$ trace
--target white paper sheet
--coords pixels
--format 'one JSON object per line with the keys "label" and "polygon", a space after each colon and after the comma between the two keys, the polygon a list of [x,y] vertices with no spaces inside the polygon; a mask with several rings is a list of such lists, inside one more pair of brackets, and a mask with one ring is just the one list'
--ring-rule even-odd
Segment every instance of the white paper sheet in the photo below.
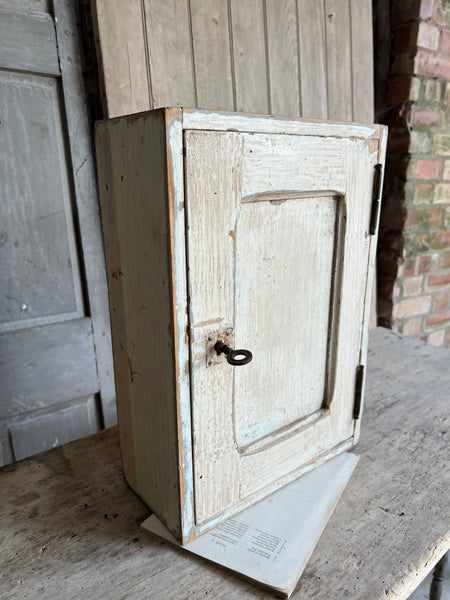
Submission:
{"label": "white paper sheet", "polygon": [[291,594],[326,524],[359,459],[355,454],[344,453],[286,486],[184,546],[180,546],[155,515],[151,515],[141,526],[147,530],[182,548],[228,568],[287,596]]}

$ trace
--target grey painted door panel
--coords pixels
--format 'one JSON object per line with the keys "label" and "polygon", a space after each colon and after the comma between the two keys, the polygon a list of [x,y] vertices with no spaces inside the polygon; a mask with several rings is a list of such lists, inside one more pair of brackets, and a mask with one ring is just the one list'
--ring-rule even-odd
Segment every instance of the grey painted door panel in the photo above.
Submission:
{"label": "grey painted door panel", "polygon": [[0,164],[0,411],[0,465],[97,431],[104,423],[111,424],[115,421],[115,404],[106,285],[91,144],[79,66],[80,60],[73,1],[51,2],[40,0],[0,1],[0,146],[2,153]]}
{"label": "grey painted door panel", "polygon": [[0,286],[5,298],[0,307],[0,329],[5,330],[80,317],[84,313],[71,204],[71,193],[59,103],[58,79],[7,72],[0,72],[0,107],[2,122],[0,133],[1,146],[8,149],[0,163],[0,192],[2,200],[2,220],[0,227],[2,250],[0,257]]}
{"label": "grey painted door panel", "polygon": [[99,391],[91,322],[89,318],[84,318],[66,322],[5,333],[0,336],[0,380],[2,384],[0,390],[0,420],[26,412],[39,409],[68,400],[85,396]]}
{"label": "grey painted door panel", "polygon": [[59,64],[53,20],[49,14],[32,11],[25,11],[7,10],[6,6],[0,5],[0,38],[1,42],[0,67],[9,69],[53,75],[59,75]]}

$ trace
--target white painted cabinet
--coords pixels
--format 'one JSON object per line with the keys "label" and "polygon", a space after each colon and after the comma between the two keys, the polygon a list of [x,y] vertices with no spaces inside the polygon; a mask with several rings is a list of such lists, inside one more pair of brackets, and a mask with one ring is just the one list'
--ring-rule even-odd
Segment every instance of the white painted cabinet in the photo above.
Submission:
{"label": "white painted cabinet", "polygon": [[[183,543],[353,444],[357,441],[377,222],[377,211],[386,137],[385,127],[264,117],[194,110],[166,109],[102,122],[97,127],[99,182],[108,270],[119,415],[125,473],[130,484]],[[233,367],[214,347],[218,341],[252,352],[250,363]]]}

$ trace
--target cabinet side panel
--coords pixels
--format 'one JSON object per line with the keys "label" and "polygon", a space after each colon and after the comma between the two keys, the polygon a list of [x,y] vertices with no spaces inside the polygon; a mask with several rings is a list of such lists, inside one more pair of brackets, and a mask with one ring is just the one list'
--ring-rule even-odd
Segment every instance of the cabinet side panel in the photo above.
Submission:
{"label": "cabinet side panel", "polygon": [[110,295],[119,420],[125,474],[129,483],[176,537],[180,536],[180,517],[177,436],[174,371],[174,346],[171,310],[171,282],[169,264],[169,229],[167,205],[166,147],[164,111],[156,111],[138,119],[122,119],[97,125],[97,149],[100,193]]}

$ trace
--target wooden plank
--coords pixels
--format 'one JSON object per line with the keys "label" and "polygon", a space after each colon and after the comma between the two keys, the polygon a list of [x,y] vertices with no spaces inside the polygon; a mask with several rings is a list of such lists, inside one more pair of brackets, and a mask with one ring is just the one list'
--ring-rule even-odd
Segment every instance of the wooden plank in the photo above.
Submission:
{"label": "wooden plank", "polygon": [[326,44],[324,8],[323,3],[312,0],[298,0],[299,47],[300,59],[301,87],[301,108],[303,117],[327,119],[328,115],[327,85]]}
{"label": "wooden plank", "polygon": [[352,82],[353,104],[352,120],[359,122],[369,122],[373,121],[374,115],[374,82],[373,72],[374,68],[373,59],[373,38],[372,15],[372,2],[369,0],[350,0],[351,28],[351,51],[352,71],[351,76]]}
{"label": "wooden plank", "polygon": [[109,285],[119,416],[125,471],[129,482],[177,537],[181,537],[180,491],[176,385],[171,263],[169,256],[170,227],[167,193],[165,110],[150,113],[140,119],[126,119],[98,123],[96,132],[100,198],[102,203],[103,227],[108,258],[107,267]]}
{"label": "wooden plank", "polygon": [[197,96],[197,106],[204,108],[231,110],[235,110],[235,103],[233,89],[231,63],[231,54],[229,34],[229,25],[227,9],[227,4],[221,0],[190,0],[194,59]]}
{"label": "wooden plank", "polygon": [[[188,131],[185,135],[189,249],[192,394],[195,448],[196,520],[201,525],[221,511],[241,508],[251,495],[264,495],[263,488],[335,449],[350,444],[354,429],[353,416],[354,377],[361,357],[360,348],[365,304],[372,171],[378,145],[359,140],[305,136],[267,135],[209,131]],[[285,349],[291,330],[277,326],[277,310],[271,304],[282,284],[276,280],[273,291],[267,278],[268,263],[258,263],[262,255],[269,262],[275,253],[281,258],[270,278],[287,270],[287,281],[291,281],[294,273],[302,273],[309,286],[308,265],[325,269],[317,289],[330,292],[315,324],[313,318],[293,327],[304,341],[316,336],[322,342],[306,341],[304,345],[311,353],[311,361],[305,357],[305,371],[297,369],[275,352],[280,338]],[[339,193],[346,196],[346,217],[345,246],[343,250],[343,219],[334,212],[323,214],[322,235],[327,228],[333,233],[321,248],[328,255],[319,259],[304,248],[298,263],[289,242],[294,233],[289,227],[292,222],[301,231],[301,223],[310,221],[320,212],[317,197],[336,197]],[[235,347],[246,347],[250,339],[256,358],[243,373],[235,373],[224,363],[207,368],[205,352],[209,335],[216,340],[230,327]],[[310,391],[316,383],[306,383],[311,368],[314,374],[334,399],[332,411],[298,429],[287,430],[303,417],[320,410],[324,395],[323,387],[314,392],[311,404],[299,407],[302,385]],[[296,320],[292,313],[311,314],[314,301],[307,288],[295,288],[293,307],[283,305],[284,294],[278,298],[282,315],[292,325]],[[246,219],[247,208],[263,204],[260,195],[274,194],[267,206],[276,227],[281,227],[284,238],[254,212]],[[332,328],[332,337],[346,343],[336,350],[337,355],[327,362],[328,338],[327,316],[332,312],[340,329]],[[290,399],[281,423],[270,411],[277,388]],[[295,199],[301,205],[309,197],[314,207],[305,214],[289,213],[287,223],[281,224],[282,216]],[[260,226],[266,232],[265,247],[256,252],[259,242],[251,239]],[[307,226],[301,237],[317,250],[318,237],[314,242],[308,237],[315,228]],[[247,286],[252,285],[254,268],[258,283],[253,284],[259,295],[258,308]],[[266,447],[254,451],[248,445],[266,438]],[[336,295],[330,301],[332,277],[337,281]],[[248,236],[248,245],[240,251],[241,235]],[[249,262],[248,269],[235,262],[245,256]],[[222,116],[224,126],[229,125],[235,116]],[[336,242],[336,263],[326,263],[335,252]],[[269,290],[267,299],[260,295],[262,288]],[[330,374],[327,384],[323,383],[326,368]],[[242,221],[249,229],[239,234]],[[287,256],[295,261],[289,271]],[[321,358],[323,363],[322,372],[316,364]],[[264,374],[273,375],[274,381],[268,381]],[[258,339],[265,351],[259,354]],[[287,384],[276,382],[278,374]],[[271,339],[271,327],[278,333]],[[287,389],[291,377],[293,390]]]}
{"label": "wooden plank", "polygon": [[[450,387],[449,352],[381,328],[370,333],[365,418],[357,451],[360,461],[317,546],[293,595],[293,600],[392,600],[405,599],[450,546],[450,506],[447,500],[450,483],[450,473],[447,465],[449,416],[447,391]],[[128,487],[121,474],[121,454],[116,427],[19,463],[0,472],[0,513],[2,577],[0,581],[0,595],[6,600],[14,600],[25,594],[32,598],[41,597],[43,586],[48,599],[79,600],[81,587],[85,598],[98,598],[100,586],[104,598],[137,600],[149,595],[149,579],[153,598],[177,598],[210,596],[218,600],[268,600],[268,593],[226,571],[213,567],[205,561],[188,557],[138,527],[150,512]],[[422,372],[417,376],[417,364],[422,366]]]}
{"label": "wooden plank", "polygon": [[352,80],[351,61],[351,41],[349,0],[325,0],[326,46],[327,78],[328,112],[328,119],[333,120],[351,121],[353,112],[352,105],[353,100],[352,85],[358,85],[357,81]]}
{"label": "wooden plank", "polygon": [[269,113],[268,88],[266,62],[264,17],[263,8],[263,0],[248,0],[244,2],[237,0],[231,0],[230,4],[232,49],[236,95],[236,110],[250,112]]}
{"label": "wooden plank", "polygon": [[104,424],[109,426],[117,422],[109,314],[108,305],[106,273],[99,213],[94,158],[94,150],[91,139],[86,100],[81,72],[78,66],[81,62],[80,50],[81,44],[79,40],[75,12],[65,0],[55,0],[54,5],[64,98],[65,114],[67,121],[69,148],[73,173],[73,182],[83,257],[84,273],[86,278],[89,307],[89,314],[91,318],[103,412]]}
{"label": "wooden plank", "polygon": [[69,403],[52,407],[52,411],[33,411],[13,420],[8,423],[10,438],[15,460],[20,460],[27,457],[95,433],[100,430],[100,420],[94,395],[84,399],[74,400]]}
{"label": "wooden plank", "polygon": [[0,336],[0,376],[2,383],[0,391],[0,418],[7,418],[23,412],[45,407],[74,398],[84,397],[99,391],[99,387],[95,361],[95,354],[90,319],[85,318],[49,325],[5,333]]}
{"label": "wooden plank", "polygon": [[270,113],[275,115],[298,116],[302,114],[300,107],[298,49],[297,5],[295,0],[288,0],[280,3],[279,0],[266,0],[268,70],[270,79]]}
{"label": "wooden plank", "polygon": [[[0,76],[0,101],[2,108],[2,137],[6,150],[0,165],[0,178],[2,182],[3,194],[0,211],[3,231],[0,264],[0,285],[4,295],[0,303],[0,330],[4,331],[72,319],[83,316],[84,310],[72,211],[71,175],[64,154],[65,139],[61,112],[59,83],[56,79],[27,74],[1,71]],[[42,175],[52,173],[51,177]]]}
{"label": "wooden plank", "polygon": [[4,6],[0,5],[0,67],[15,70],[55,76],[59,76],[59,69],[58,56],[53,21],[50,15],[42,12],[26,10],[20,11],[14,11],[14,6],[12,2],[9,9]]}
{"label": "wooden plank", "polygon": [[147,44],[150,70],[151,94],[153,101],[153,108],[168,106],[195,106],[196,102],[188,5],[187,0],[169,0],[163,3],[157,0],[144,0],[146,26]]}
{"label": "wooden plank", "polygon": [[101,75],[103,107],[105,116],[112,117],[147,110],[152,107],[149,90],[146,43],[144,34],[143,17],[141,6],[141,0],[129,0],[125,2],[118,0],[93,0],[93,8],[92,12],[95,30],[97,52]]}
{"label": "wooden plank", "polygon": [[[186,198],[189,233],[188,255],[189,281],[192,391],[191,397],[193,419],[195,506],[197,525],[228,508],[239,500],[239,457],[235,450],[234,434],[228,420],[223,415],[231,415],[233,382],[230,376],[230,366],[225,362],[206,369],[205,349],[208,336],[232,327],[234,320],[232,299],[234,295],[233,260],[233,239],[229,234],[233,229],[240,196],[240,185],[242,150],[242,136],[236,133],[223,133],[187,131],[185,135],[186,153]],[[214,232],[220,231],[220,236],[214,236]]]}
{"label": "wooden plank", "polygon": [[[378,125],[363,125],[348,123],[337,123],[317,121],[302,118],[296,119],[271,116],[242,114],[236,113],[232,114],[215,111],[208,111],[197,109],[183,109],[183,128],[188,129],[207,129],[217,131],[233,130],[251,133],[272,133],[313,136],[353,137],[364,139],[379,139],[381,130],[386,127]],[[223,119],[226,114],[227,120]]]}

